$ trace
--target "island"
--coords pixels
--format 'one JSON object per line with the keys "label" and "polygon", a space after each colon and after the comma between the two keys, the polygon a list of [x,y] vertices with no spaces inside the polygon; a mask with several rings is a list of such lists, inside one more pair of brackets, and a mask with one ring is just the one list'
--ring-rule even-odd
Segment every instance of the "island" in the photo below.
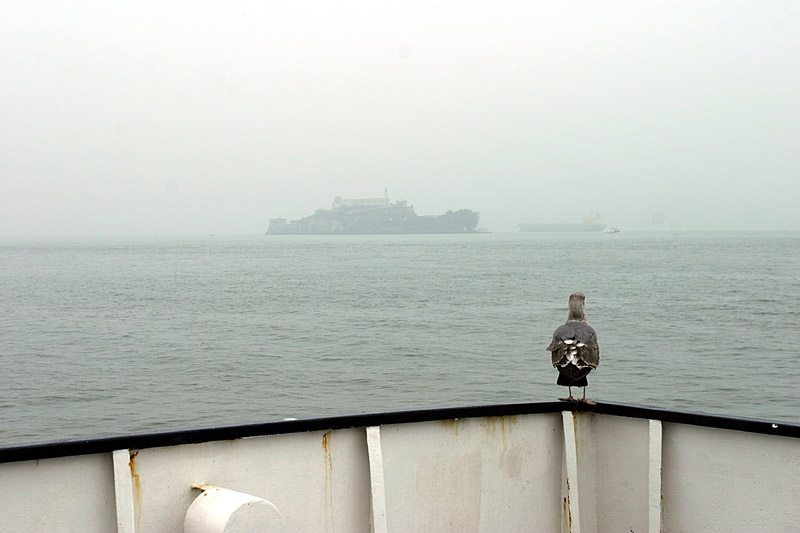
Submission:
{"label": "island", "polygon": [[387,195],[383,198],[344,199],[340,197],[335,198],[331,209],[319,209],[314,214],[298,220],[288,221],[284,218],[271,218],[266,234],[273,235],[400,234],[436,234],[475,233],[483,231],[477,229],[479,213],[468,209],[461,209],[438,215],[417,215],[413,207],[405,201],[390,202]]}

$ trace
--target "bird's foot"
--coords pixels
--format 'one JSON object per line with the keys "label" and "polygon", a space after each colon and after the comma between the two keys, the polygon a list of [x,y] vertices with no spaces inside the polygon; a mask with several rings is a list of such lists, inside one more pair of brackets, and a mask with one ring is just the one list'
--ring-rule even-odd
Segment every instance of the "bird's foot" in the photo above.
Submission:
{"label": "bird's foot", "polygon": [[559,398],[560,401],[566,401],[573,402],[578,401],[577,399],[571,396],[567,397],[569,398]]}
{"label": "bird's foot", "polygon": [[580,400],[581,402],[586,404],[589,405],[595,405],[598,403],[589,399],[584,398]]}

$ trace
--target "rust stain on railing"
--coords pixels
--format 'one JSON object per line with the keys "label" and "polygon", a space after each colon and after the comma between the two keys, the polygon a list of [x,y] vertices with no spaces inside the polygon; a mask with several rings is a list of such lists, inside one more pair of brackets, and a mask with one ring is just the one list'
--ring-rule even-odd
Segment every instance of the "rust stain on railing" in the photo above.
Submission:
{"label": "rust stain on railing", "polygon": [[570,506],[568,504],[570,489],[570,482],[568,477],[566,483],[568,496],[564,498],[565,522],[568,527],[567,531],[572,532],[573,523]]}
{"label": "rust stain on railing", "polygon": [[134,508],[135,514],[135,521],[137,525],[140,523],[142,506],[142,493],[140,476],[137,471],[136,458],[139,452],[133,450],[129,452],[130,457],[129,462],[129,466],[133,483]]}
{"label": "rust stain on railing", "polygon": [[326,529],[333,531],[333,490],[332,486],[333,464],[331,449],[331,441],[332,429],[322,434],[322,442],[323,458],[325,466],[325,479],[324,494],[327,520]]}
{"label": "rust stain on railing", "polygon": [[486,419],[486,428],[489,435],[492,436],[496,434],[499,430],[502,443],[502,454],[505,456],[508,449],[508,439],[510,432],[510,426],[516,424],[517,420],[515,416],[488,416]]}
{"label": "rust stain on railing", "polygon": [[445,419],[441,421],[442,425],[447,428],[451,430],[458,436],[459,432],[459,426],[462,422],[462,419]]}
{"label": "rust stain on railing", "polygon": [[326,476],[332,473],[333,462],[331,453],[330,444],[330,438],[332,433],[332,429],[323,434],[322,439],[322,445],[324,457],[326,468]]}

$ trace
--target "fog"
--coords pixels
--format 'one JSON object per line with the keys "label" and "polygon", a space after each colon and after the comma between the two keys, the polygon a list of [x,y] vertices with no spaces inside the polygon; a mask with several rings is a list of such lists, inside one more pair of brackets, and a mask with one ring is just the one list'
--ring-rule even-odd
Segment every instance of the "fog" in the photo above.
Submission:
{"label": "fog", "polygon": [[515,231],[522,222],[574,222],[594,212],[623,230],[800,229],[800,114],[798,106],[800,91],[800,3],[792,2],[347,2],[4,2],[0,14],[0,236],[263,234],[271,217],[300,218],[330,205],[333,198],[383,197],[410,202],[421,215],[466,208],[481,212],[480,226],[496,232]]}

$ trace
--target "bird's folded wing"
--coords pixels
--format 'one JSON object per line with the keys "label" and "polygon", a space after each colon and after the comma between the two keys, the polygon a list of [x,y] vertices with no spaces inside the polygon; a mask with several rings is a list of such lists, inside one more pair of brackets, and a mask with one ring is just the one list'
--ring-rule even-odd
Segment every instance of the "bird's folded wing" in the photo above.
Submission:
{"label": "bird's folded wing", "polygon": [[587,365],[595,369],[599,364],[599,346],[595,343],[588,344],[580,343],[584,345],[582,347],[579,343],[578,350],[579,358]]}
{"label": "bird's folded wing", "polygon": [[577,363],[595,368],[599,365],[599,347],[597,343],[596,334],[593,328],[584,322],[576,321],[569,321],[557,329],[554,334],[553,339],[547,349],[551,352],[551,361],[554,366],[566,364],[570,350],[577,350]]}

